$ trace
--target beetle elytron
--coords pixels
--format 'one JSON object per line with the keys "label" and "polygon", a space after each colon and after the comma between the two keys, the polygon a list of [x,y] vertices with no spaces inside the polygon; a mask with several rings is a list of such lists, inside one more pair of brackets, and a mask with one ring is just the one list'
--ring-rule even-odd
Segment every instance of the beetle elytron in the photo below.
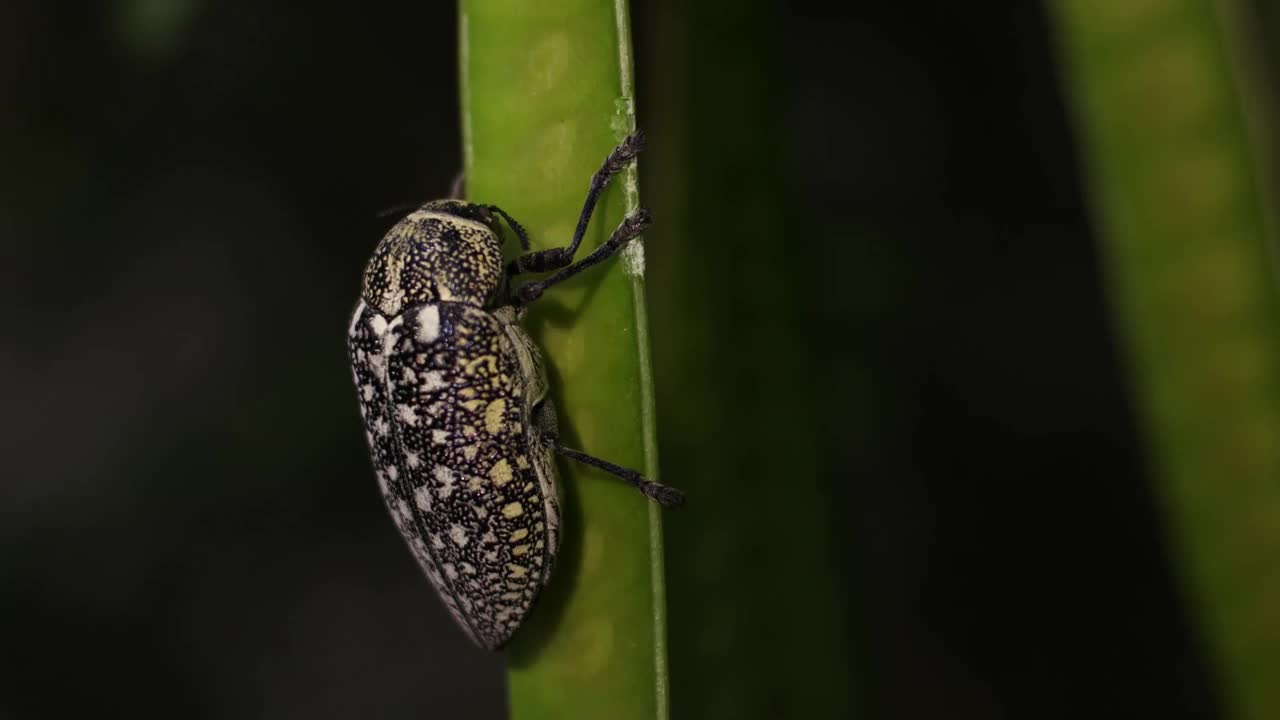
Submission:
{"label": "beetle elytron", "polygon": [[[561,454],[612,473],[666,507],[683,503],[680,491],[561,444],[540,351],[519,325],[527,305],[551,286],[610,257],[651,224],[645,209],[626,217],[605,243],[576,263],[572,262],[602,189],[644,146],[637,132],[613,150],[593,178],[571,242],[565,247],[532,251],[524,228],[499,207],[453,199],[427,202],[394,225],[378,245],[364,273],[362,294],[350,324],[347,343],[378,484],[396,525],[453,616],[475,642],[491,651],[505,645],[532,607],[551,572],[558,548],[559,500],[554,454]],[[518,236],[522,254],[503,266],[500,219]],[[516,276],[555,271],[544,278],[514,286]]]}

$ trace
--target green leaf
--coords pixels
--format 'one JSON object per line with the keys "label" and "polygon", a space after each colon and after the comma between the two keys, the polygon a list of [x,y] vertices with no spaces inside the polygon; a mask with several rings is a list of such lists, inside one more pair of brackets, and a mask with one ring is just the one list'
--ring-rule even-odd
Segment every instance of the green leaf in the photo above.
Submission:
{"label": "green leaf", "polygon": [[1280,319],[1275,240],[1265,172],[1269,136],[1255,63],[1235,3],[1194,0],[1119,2],[1112,0],[1057,0],[1050,5],[1057,22],[1119,329],[1128,347],[1131,375],[1182,575],[1202,631],[1217,662],[1231,717],[1280,718],[1280,574],[1274,569],[1280,554],[1280,363]]}
{"label": "green leaf", "polygon": [[[460,10],[463,135],[468,200],[497,204],[528,228],[536,248],[564,246],[571,238],[591,175],[618,141],[634,128],[634,103],[627,3],[599,0],[463,0]],[[559,465],[565,498],[562,546],[549,586],[509,649],[509,699],[513,718],[666,718],[667,710],[664,598],[660,509],[633,489],[599,471],[563,460]],[[638,240],[619,257],[556,286],[535,303],[525,324],[546,352],[565,443],[656,478],[656,450],[643,283],[643,248]],[[578,257],[596,247],[638,202],[635,167],[618,176],[602,197]]]}

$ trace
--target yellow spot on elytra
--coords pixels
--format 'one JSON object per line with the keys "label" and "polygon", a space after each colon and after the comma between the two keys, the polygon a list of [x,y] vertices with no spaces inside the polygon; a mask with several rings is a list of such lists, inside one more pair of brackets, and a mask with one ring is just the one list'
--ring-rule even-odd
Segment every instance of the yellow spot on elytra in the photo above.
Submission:
{"label": "yellow spot on elytra", "polygon": [[496,434],[501,430],[506,410],[506,404],[505,399],[499,398],[490,403],[485,411],[485,426],[487,431],[491,434]]}
{"label": "yellow spot on elytra", "polygon": [[510,481],[513,477],[511,469],[506,459],[499,459],[491,468],[490,473],[490,478],[496,486],[501,487]]}
{"label": "yellow spot on elytra", "polygon": [[517,501],[516,502],[512,502],[503,507],[502,512],[504,516],[509,519],[517,517],[523,514],[524,510],[522,504]]}
{"label": "yellow spot on elytra", "polygon": [[465,458],[467,461],[474,460],[478,452],[478,447],[473,444],[462,447],[462,451]]}
{"label": "yellow spot on elytra", "polygon": [[481,364],[485,365],[487,370],[491,373],[497,372],[497,358],[493,355],[483,355],[465,364],[465,373],[468,375],[475,375]]}
{"label": "yellow spot on elytra", "polygon": [[530,465],[528,461],[524,455],[518,455],[517,458],[517,467],[522,470],[529,469]]}
{"label": "yellow spot on elytra", "polygon": [[524,555],[528,552],[529,548],[529,544],[525,544],[514,547],[512,550],[512,556],[519,556]]}
{"label": "yellow spot on elytra", "polygon": [[524,566],[512,563],[507,565],[510,572],[509,577],[514,578],[522,578],[526,576],[528,572],[528,568]]}
{"label": "yellow spot on elytra", "polygon": [[528,530],[525,528],[519,528],[512,532],[510,536],[510,540],[514,542],[521,540],[528,536]]}
{"label": "yellow spot on elytra", "polygon": [[463,407],[469,411],[474,412],[478,411],[481,406],[485,405],[485,401],[482,399],[474,399],[461,403]]}
{"label": "yellow spot on elytra", "polygon": [[483,479],[478,476],[471,476],[468,481],[468,489],[472,491],[479,490],[483,484]]}

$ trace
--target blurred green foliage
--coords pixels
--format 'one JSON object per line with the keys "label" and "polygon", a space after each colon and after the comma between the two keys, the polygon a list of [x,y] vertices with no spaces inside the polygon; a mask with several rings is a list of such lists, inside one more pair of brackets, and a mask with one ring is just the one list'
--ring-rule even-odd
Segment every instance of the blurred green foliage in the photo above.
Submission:
{"label": "blurred green foliage", "polygon": [[1233,718],[1273,718],[1280,714],[1280,577],[1275,564],[1280,553],[1280,326],[1273,187],[1266,184],[1272,139],[1262,103],[1274,102],[1274,84],[1255,85],[1267,70],[1256,61],[1256,20],[1248,4],[1202,0],[1120,3],[1105,0],[1063,0],[1053,3],[1078,121],[1118,325],[1127,343],[1131,371],[1180,569],[1192,597],[1198,623],[1210,643]]}

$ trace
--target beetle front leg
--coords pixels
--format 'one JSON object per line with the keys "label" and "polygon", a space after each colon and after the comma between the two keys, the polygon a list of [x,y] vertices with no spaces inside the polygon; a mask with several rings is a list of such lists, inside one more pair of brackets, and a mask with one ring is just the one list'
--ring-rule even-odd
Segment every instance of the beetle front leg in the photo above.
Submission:
{"label": "beetle front leg", "polygon": [[582,241],[600,195],[612,177],[625,168],[646,147],[643,132],[637,131],[624,139],[606,158],[600,169],[594,174],[571,242],[568,246],[529,252],[514,259],[507,266],[508,275],[545,272],[562,268],[569,265]]}
{"label": "beetle front leg", "polygon": [[599,263],[615,254],[629,242],[639,236],[652,222],[651,214],[646,208],[642,208],[625,218],[607,241],[582,260],[548,277],[520,286],[515,292],[515,303],[521,305],[527,304],[538,298],[547,288],[571,277],[586,269]]}

